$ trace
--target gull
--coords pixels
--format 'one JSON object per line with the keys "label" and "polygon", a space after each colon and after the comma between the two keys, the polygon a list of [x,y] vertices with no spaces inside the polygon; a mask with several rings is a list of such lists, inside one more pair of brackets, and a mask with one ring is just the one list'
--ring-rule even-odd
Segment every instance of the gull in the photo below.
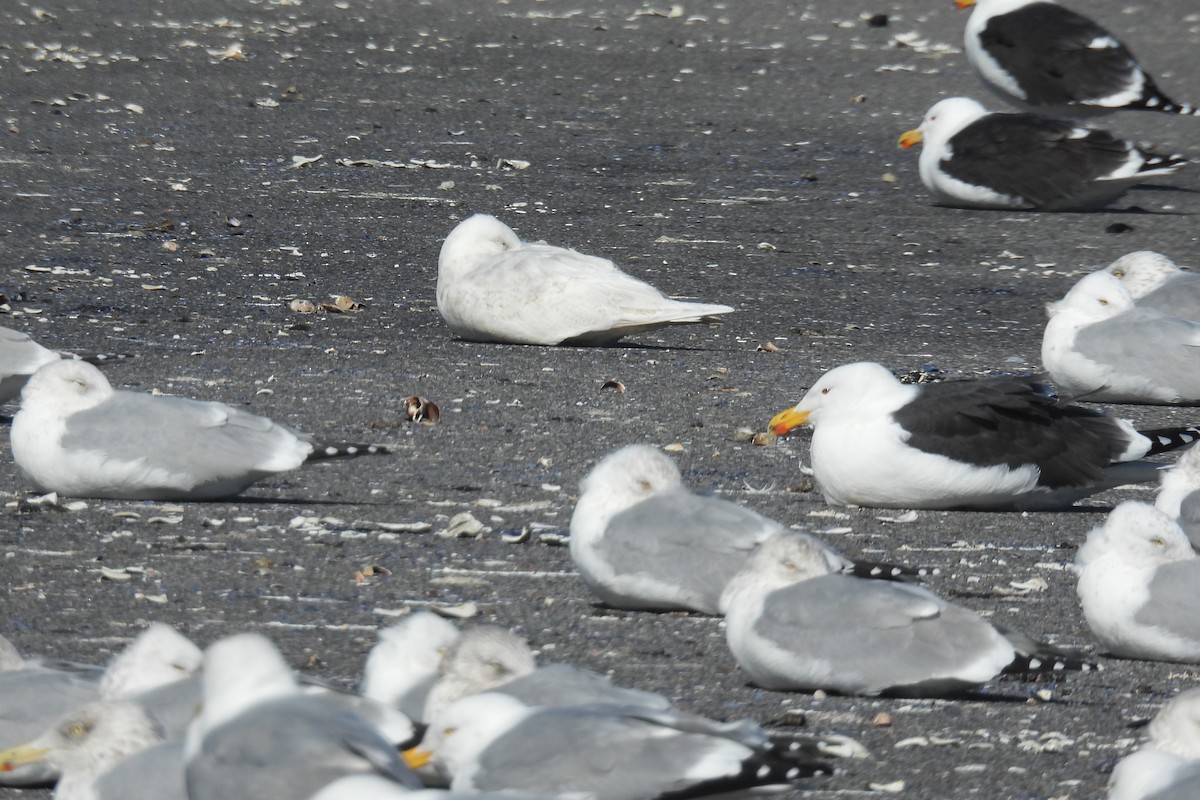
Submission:
{"label": "gull", "polygon": [[[618,449],[601,459],[580,483],[580,496],[571,519],[569,545],[571,557],[585,583],[606,604],[616,608],[661,610],[682,609],[717,615],[722,590],[757,545],[785,526],[731,501],[695,494],[684,486],[679,469],[669,457],[651,445],[637,444]],[[898,577],[915,571],[893,565],[851,561],[825,545],[826,556],[833,568],[886,577]]]}
{"label": "gull", "polygon": [[1139,749],[1121,759],[1112,770],[1106,800],[1189,800],[1200,795],[1200,689],[1188,689],[1165,703],[1146,728],[1147,739]]}
{"label": "gull", "polygon": [[1101,208],[1124,193],[1127,189],[1150,178],[1171,174],[1189,160],[1181,155],[1158,155],[1102,130],[1086,128],[1072,122],[1034,114],[988,112],[980,103],[965,96],[941,100],[928,110],[918,128],[903,132],[898,143],[905,149],[924,142],[918,163],[920,177],[936,203],[950,207],[996,209],[1033,209],[1045,211],[1077,211]]}
{"label": "gull", "polygon": [[44,365],[65,359],[78,359],[94,363],[130,358],[127,354],[72,354],[49,349],[39,344],[26,333],[0,326],[0,403],[4,403],[18,396],[31,375]]}
{"label": "gull", "polygon": [[448,620],[428,610],[419,610],[391,626],[378,632],[378,641],[368,656],[360,689],[361,694],[397,709],[413,720],[427,720],[425,709],[430,690],[439,678],[441,665],[448,650],[460,634],[458,627]]}
{"label": "gull", "polygon": [[451,777],[451,790],[552,793],[583,800],[649,800],[662,797],[699,797],[760,787],[786,789],[802,778],[828,770],[823,761],[777,749],[769,744],[753,747],[738,738],[673,726],[650,712],[606,706],[529,707],[514,698],[488,691],[461,699],[435,715],[420,746],[406,752],[406,761],[419,768],[431,763]]}
{"label": "gull", "polygon": [[204,653],[204,708],[188,730],[184,748],[186,784],[189,800],[229,800],[269,798],[307,797],[326,785],[350,774],[376,774],[413,789],[422,787],[393,746],[371,723],[344,703],[324,694],[304,693],[274,644],[257,633],[242,633],[216,641]]}
{"label": "gull", "polygon": [[318,459],[386,453],[387,449],[377,445],[318,445],[308,436],[268,419],[219,403],[113,389],[100,370],[85,362],[59,361],[40,368],[23,390],[22,403],[10,430],[12,456],[19,469],[40,491],[78,497],[141,500],[208,500],[236,496],[258,480]]}
{"label": "gull", "polygon": [[1187,115],[1198,114],[1196,107],[1175,102],[1163,94],[1126,46],[1090,18],[1059,5],[1053,0],[956,0],[959,8],[974,7],[964,34],[965,51],[970,65],[986,86],[1016,106],[1053,113],[1101,114],[1120,109],[1148,110]]}
{"label": "gull", "polygon": [[1103,524],[1091,531],[1075,563],[1078,574],[1077,591],[1086,621],[1097,639],[1111,653],[1128,658],[1200,664],[1200,600],[1194,590],[1200,578],[1200,561],[1185,534],[1171,518],[1150,504],[1126,500],[1113,510]]}
{"label": "gull", "polygon": [[805,424],[813,426],[810,458],[816,481],[829,504],[873,507],[1029,509],[1063,507],[1104,489],[1131,483],[1157,481],[1160,465],[1141,459],[1195,442],[1200,433],[1191,427],[1138,432],[1130,422],[1076,405],[1058,402],[1034,378],[996,377],[916,385],[900,383],[882,364],[858,362],[831,369],[812,386],[798,405],[773,417],[768,427],[781,436]]}
{"label": "gull", "polygon": [[1138,305],[1122,281],[1109,272],[1100,269],[1081,278],[1061,300],[1048,305],[1049,320],[1042,339],[1042,362],[1052,381],[1068,396],[1091,401],[1151,404],[1191,404],[1200,402],[1200,324]]}
{"label": "gull", "polygon": [[1132,296],[1137,306],[1156,310],[1169,315],[1200,323],[1200,274],[1184,270],[1168,257],[1153,251],[1135,251],[1122,256],[1111,263],[1105,270],[1121,280]]}
{"label": "gull", "polygon": [[947,601],[923,588],[902,583],[866,580],[831,572],[822,552],[810,539],[781,531],[762,544],[730,582],[722,598],[727,641],[735,660],[756,685],[772,690],[827,690],[859,695],[941,696],[977,687],[1005,672],[1037,672],[1091,667],[1073,654],[1040,646],[1022,634],[1008,635],[970,610]]}
{"label": "gull", "polygon": [[[0,770],[41,765],[58,775],[54,800],[187,800],[178,749],[164,743],[162,731],[141,706],[130,701],[93,701],[69,712],[40,736],[27,744],[0,752]],[[148,750],[152,757],[137,757]]]}
{"label": "gull", "polygon": [[447,237],[440,252],[436,295],[438,310],[455,335],[473,341],[542,345],[611,345],[624,336],[676,324],[703,322],[735,310],[730,306],[677,301],[666,297],[654,287],[621,271],[610,260],[543,243],[523,243],[510,228],[490,215],[476,214],[460,223]]}
{"label": "gull", "polygon": [[1160,488],[1155,498],[1154,506],[1176,522],[1191,542],[1193,549],[1200,549],[1200,450],[1193,448],[1184,452],[1177,462],[1169,468],[1162,471]]}

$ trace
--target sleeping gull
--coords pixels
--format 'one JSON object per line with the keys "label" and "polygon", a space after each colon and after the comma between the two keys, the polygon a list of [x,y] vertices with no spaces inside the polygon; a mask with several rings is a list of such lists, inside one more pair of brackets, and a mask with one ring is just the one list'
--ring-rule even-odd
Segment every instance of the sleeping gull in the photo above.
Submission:
{"label": "sleeping gull", "polygon": [[1043,334],[1042,360],[1051,380],[1067,395],[1088,401],[1151,404],[1187,404],[1200,402],[1200,324],[1137,305],[1121,280],[1103,269],[1082,277],[1062,299],[1047,306],[1050,319]]}
{"label": "sleeping gull", "polygon": [[661,710],[669,708],[670,702],[660,694],[615,686],[603,675],[565,664],[538,665],[533,652],[524,638],[509,630],[493,625],[478,625],[467,628],[448,649],[441,667],[441,676],[430,692],[426,712],[430,717],[463,697],[490,691],[506,694],[527,705],[552,706],[606,704]]}
{"label": "sleeping gull", "polygon": [[397,709],[413,720],[422,721],[427,719],[425,709],[429,692],[439,677],[439,668],[449,648],[460,635],[458,627],[448,620],[428,610],[419,610],[391,626],[378,631],[378,641],[368,656],[360,689],[361,694]]}
{"label": "sleeping gull", "polygon": [[1154,251],[1135,251],[1122,256],[1111,263],[1105,270],[1121,280],[1132,296],[1137,306],[1156,310],[1169,315],[1193,321],[1200,322],[1200,274],[1182,269],[1169,258]]}
{"label": "sleeping gull", "polygon": [[[867,580],[831,572],[821,549],[805,537],[782,531],[760,546],[726,588],[722,599],[728,643],[735,660],[757,685],[767,689],[831,690],[847,694],[925,696],[945,695],[979,686],[1006,672],[1050,671],[1088,666],[1072,654],[1042,647],[1021,634],[1011,637],[972,611],[948,602],[923,588],[901,583]],[[1017,644],[1034,646],[1032,651],[1020,649]]]}
{"label": "sleeping gull", "polygon": [[186,781],[189,800],[225,800],[306,797],[338,778],[357,773],[375,773],[411,788],[420,788],[420,783],[390,742],[361,716],[325,694],[304,693],[274,644],[259,634],[249,633],[227,637],[209,645],[204,662],[204,709],[189,729],[185,745]]}
{"label": "sleeping gull", "polygon": [[1146,728],[1147,739],[1140,748],[1119,761],[1112,770],[1106,800],[1191,800],[1200,795],[1200,689],[1191,689],[1182,692],[1165,703]]}
{"label": "sleeping gull", "polygon": [[1195,592],[1200,579],[1200,561],[1183,531],[1165,513],[1146,503],[1126,500],[1114,509],[1103,524],[1091,532],[1077,559],[1077,591],[1088,626],[1106,649],[1116,655],[1147,660],[1200,663],[1200,599]]}
{"label": "sleeping gull", "polygon": [[1160,466],[1140,459],[1194,442],[1200,434],[1190,427],[1139,432],[1128,422],[1081,406],[1056,402],[1034,378],[998,377],[916,385],[903,384],[878,363],[859,362],[832,369],[815,383],[798,405],[773,417],[768,427],[780,436],[804,424],[813,426],[811,460],[815,478],[829,504],[875,507],[1024,509],[1065,507],[1081,498],[1117,485],[1157,480]]}
{"label": "sleeping gull", "polygon": [[295,430],[225,404],[113,389],[100,371],[88,363],[62,360],[40,368],[26,386],[10,431],[12,457],[23,474],[41,491],[76,497],[149,500],[202,500],[236,496],[258,480],[318,459],[388,452],[377,445],[320,445]]}
{"label": "sleeping gull", "polygon": [[[602,458],[580,483],[580,496],[571,520],[570,554],[585,583],[607,605],[618,608],[663,610],[680,609],[717,615],[721,592],[755,546],[785,526],[747,508],[719,498],[697,495],[684,486],[679,469],[669,457],[651,445],[635,444],[617,450]],[[827,559],[838,569],[876,577],[894,578],[920,571],[894,565],[851,561],[827,546]]]}
{"label": "sleeping gull", "polygon": [[447,237],[440,251],[436,297],[439,312],[455,334],[467,340],[538,345],[611,345],[624,336],[673,324],[701,322],[735,310],[728,306],[677,301],[667,298],[650,285],[621,271],[611,261],[544,243],[523,243],[511,229],[490,215],[477,214],[460,223]]}
{"label": "sleeping gull", "polygon": [[1196,114],[1198,110],[1164,96],[1127,47],[1091,19],[1058,5],[1054,0],[956,0],[959,8],[975,7],[966,25],[964,44],[969,63],[988,88],[1018,106],[1054,113],[1101,114],[1120,109],[1149,110],[1180,114]]}
{"label": "sleeping gull", "polygon": [[649,800],[666,795],[696,797],[760,787],[786,788],[799,779],[828,770],[822,762],[765,744],[755,748],[736,738],[671,725],[653,715],[609,706],[530,707],[513,698],[491,692],[465,697],[435,715],[421,745],[405,753],[410,764],[420,767],[432,762],[442,772],[451,776],[451,790],[547,792],[585,800]]}
{"label": "sleeping gull", "polygon": [[[140,705],[126,701],[95,701],[69,712],[42,735],[27,744],[0,752],[0,770],[44,764],[60,775],[54,793],[54,800],[186,800],[181,760],[170,756],[170,747],[163,747],[162,731]],[[154,758],[137,760],[137,769],[126,768],[124,760],[154,748]]]}
{"label": "sleeping gull", "polygon": [[1160,488],[1156,496],[1154,505],[1177,523],[1188,538],[1194,549],[1200,550],[1200,449],[1192,448],[1183,453],[1174,465],[1162,471]]}
{"label": "sleeping gull", "polygon": [[39,368],[45,364],[66,359],[79,359],[94,363],[129,358],[124,354],[75,354],[56,351],[43,347],[25,333],[5,327],[0,327],[0,404],[18,396],[31,375]]}
{"label": "sleeping gull", "polygon": [[917,166],[922,181],[936,203],[950,207],[996,209],[1034,209],[1046,211],[1076,211],[1102,208],[1134,185],[1154,177],[1171,174],[1189,160],[1182,156],[1154,154],[1104,131],[1082,127],[1073,122],[1026,113],[991,113],[975,100],[963,96],[941,100],[928,110],[918,128],[904,132],[898,142],[905,149],[924,142]]}

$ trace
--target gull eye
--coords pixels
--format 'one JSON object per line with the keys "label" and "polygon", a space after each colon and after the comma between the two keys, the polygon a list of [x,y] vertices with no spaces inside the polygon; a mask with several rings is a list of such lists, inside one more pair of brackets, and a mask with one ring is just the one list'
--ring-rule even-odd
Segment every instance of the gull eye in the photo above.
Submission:
{"label": "gull eye", "polygon": [[1164,547],[1166,543],[1164,538],[1155,536],[1150,540],[1153,545],[1157,547]]}
{"label": "gull eye", "polygon": [[457,726],[450,726],[442,729],[442,736],[449,736],[453,734],[457,731]]}
{"label": "gull eye", "polygon": [[91,728],[89,725],[81,722],[77,722],[69,725],[65,731],[68,736],[75,739],[80,738],[88,734]]}
{"label": "gull eye", "polygon": [[1109,305],[1109,301],[1107,299],[1101,298],[1100,297],[1099,302],[1100,306],[1105,306]]}
{"label": "gull eye", "polygon": [[794,562],[790,560],[783,561],[783,566],[787,572],[792,573],[796,572],[797,568]]}
{"label": "gull eye", "polygon": [[1126,273],[1122,270],[1116,270],[1112,274],[1119,279],[1124,278]]}
{"label": "gull eye", "polygon": [[653,484],[649,480],[641,479],[638,484],[640,489],[643,491],[649,491],[653,488]]}
{"label": "gull eye", "polygon": [[830,391],[830,387],[825,387],[821,389],[821,394],[823,395],[827,395]]}

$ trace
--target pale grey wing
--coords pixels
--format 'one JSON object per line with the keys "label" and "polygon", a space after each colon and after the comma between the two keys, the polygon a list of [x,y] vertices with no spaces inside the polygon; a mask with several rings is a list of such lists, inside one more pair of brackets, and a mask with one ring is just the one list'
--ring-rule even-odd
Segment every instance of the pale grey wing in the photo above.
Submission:
{"label": "pale grey wing", "polygon": [[221,403],[200,401],[176,397],[159,397],[137,392],[117,391],[109,399],[90,409],[71,415],[67,420],[62,446],[68,451],[96,451],[117,462],[133,462],[144,458],[148,464],[172,474],[193,476],[195,485],[209,480],[261,471],[278,471],[298,466],[311,448],[295,431],[263,417],[247,413]]}
{"label": "pale grey wing", "polygon": [[1138,306],[1158,311],[1165,314],[1193,321],[1200,321],[1200,275],[1190,274],[1173,277],[1136,301]]}
{"label": "pale grey wing", "polygon": [[27,334],[8,328],[0,327],[0,404],[18,396],[31,374],[41,366],[61,358],[59,354],[36,343]]}
{"label": "pale grey wing", "polygon": [[[26,669],[0,673],[0,750],[29,742],[48,728],[50,724],[70,710],[99,698],[98,683],[69,673],[35,667]],[[0,781],[5,777],[0,772]]]}
{"label": "pale grey wing", "polygon": [[743,565],[748,555],[759,542],[783,528],[780,524],[739,505],[715,498],[702,496],[677,488],[655,495],[616,515],[610,520],[597,547],[617,574],[642,575],[654,580],[688,589],[703,600],[707,610],[715,610],[724,587]]}
{"label": "pale grey wing", "polygon": [[[905,688],[936,691],[936,679],[976,663],[981,653],[1001,659],[996,673],[1013,657],[1013,651],[994,628],[972,612],[946,602],[921,587],[832,574],[802,582],[774,591],[765,598],[763,612],[754,624],[754,632],[800,658],[829,663],[832,672],[855,676],[858,682],[877,691]],[[1007,658],[992,651],[1006,651]]]}
{"label": "pale grey wing", "polygon": [[1200,558],[1174,562],[1159,566],[1148,584],[1149,598],[1134,615],[1134,622],[1163,628],[1194,643],[1200,643],[1200,616],[1197,612],[1197,588],[1200,584]]}
{"label": "pale grey wing", "polygon": [[232,800],[236,798],[307,797],[325,784],[348,774],[377,772],[414,789],[421,785],[391,745],[359,717],[336,706],[323,702],[319,696],[300,695],[258,705],[205,735],[200,748],[186,764],[186,784],[190,800]]}
{"label": "pale grey wing", "polygon": [[199,673],[138,694],[130,698],[141,706],[159,725],[163,732],[165,738],[170,739],[182,737],[188,725],[200,712],[203,700],[202,678]]}
{"label": "pale grey wing", "polygon": [[1200,397],[1200,324],[1169,316],[1147,309],[1136,307],[1114,317],[1086,326],[1077,333],[1075,341],[1076,349],[1091,360],[1110,365],[1123,375],[1142,376],[1161,386],[1169,386],[1193,398]]}
{"label": "pale grey wing", "polygon": [[517,678],[491,690],[512,696],[528,706],[575,706],[593,704],[604,704],[643,707],[650,709],[668,709],[671,702],[661,694],[615,686],[606,676],[566,664],[548,664],[537,668],[534,672]]}
{"label": "pale grey wing", "polygon": [[1181,502],[1179,516],[1176,521],[1184,531],[1195,550],[1200,550],[1200,489],[1187,494]]}
{"label": "pale grey wing", "polygon": [[488,791],[514,790],[561,794],[586,793],[605,800],[639,800],[682,789],[694,781],[685,778],[694,764],[714,747],[731,747],[729,740],[695,734],[663,736],[661,727],[635,718],[598,713],[585,709],[548,709],[532,715],[492,742],[480,755],[473,788]]}
{"label": "pale grey wing", "polygon": [[1200,797],[1200,762],[1193,762],[1176,768],[1174,778],[1168,786],[1145,796],[1144,800],[1195,800]]}
{"label": "pale grey wing", "polygon": [[111,769],[95,781],[95,800],[188,800],[184,776],[183,740],[176,740],[162,743],[121,760]]}

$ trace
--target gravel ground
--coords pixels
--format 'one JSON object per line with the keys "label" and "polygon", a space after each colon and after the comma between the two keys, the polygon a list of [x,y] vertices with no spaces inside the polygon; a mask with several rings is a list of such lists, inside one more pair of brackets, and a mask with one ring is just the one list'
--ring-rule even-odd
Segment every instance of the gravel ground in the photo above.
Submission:
{"label": "gravel ground", "polygon": [[[754,447],[738,429],[759,430],[828,367],[876,359],[903,373],[929,363],[951,375],[1037,370],[1044,302],[1061,296],[1077,276],[1133,249],[1153,248],[1195,265],[1200,182],[1194,169],[1131,192],[1105,213],[1056,215],[955,210],[932,206],[917,178],[916,157],[894,144],[940,96],[982,93],[959,50],[965,17],[948,2],[812,3],[475,1],[155,0],[14,0],[0,9],[0,289],[9,301],[1,321],[58,348],[136,353],[107,371],[114,385],[227,401],[330,439],[383,441],[395,455],[311,467],[262,484],[231,503],[90,502],[68,511],[18,508],[31,487],[0,457],[3,600],[0,631],[26,651],[100,663],[151,619],[174,623],[201,644],[246,628],[268,633],[297,668],[351,686],[378,629],[411,607],[475,603],[478,620],[516,627],[549,659],[583,664],[627,684],[666,692],[691,711],[855,735],[873,755],[809,786],[810,798],[896,791],[913,798],[1085,798],[1102,796],[1107,768],[1137,740],[1131,725],[1198,678],[1194,668],[1102,658],[1105,670],[1046,684],[1004,680],[955,700],[877,700],[761,691],[747,685],[726,650],[720,621],[692,615],[615,612],[593,603],[554,536],[565,534],[580,478],[603,453],[638,440],[669,447],[690,484],[823,534],[844,550],[941,568],[932,588],[1002,622],[1070,646],[1093,647],[1065,565],[1110,504],[1150,490],[1114,491],[1071,513],[1014,514],[921,512],[910,522],[891,512],[830,509],[804,485],[805,435]],[[434,307],[437,248],[454,223],[477,210],[499,215],[522,235],[605,255],[671,294],[736,306],[725,322],[646,334],[607,350],[470,344],[452,339]],[[1171,95],[1193,102],[1200,15],[1183,0],[1134,4],[1095,0],[1087,12],[1122,34]],[[1123,135],[1200,158],[1195,120],[1128,112],[1101,123]],[[1148,426],[1197,421],[1195,410],[1123,407],[1118,411]],[[359,312],[298,314],[288,304],[342,295],[363,304]],[[429,397],[443,412],[437,426],[407,423],[404,398]],[[479,538],[440,538],[451,517],[466,510],[487,526]],[[0,799],[48,793],[0,791]]]}

